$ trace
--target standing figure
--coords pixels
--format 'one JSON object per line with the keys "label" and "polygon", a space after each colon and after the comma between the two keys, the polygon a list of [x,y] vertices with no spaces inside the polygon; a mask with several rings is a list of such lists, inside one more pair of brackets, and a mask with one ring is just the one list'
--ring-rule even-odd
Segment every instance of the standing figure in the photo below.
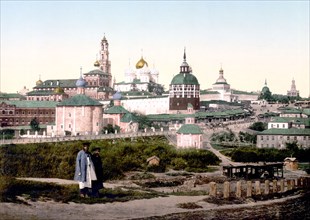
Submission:
{"label": "standing figure", "polygon": [[92,180],[97,180],[96,175],[94,170],[94,166],[91,159],[91,156],[88,150],[90,145],[88,142],[84,142],[86,143],[83,143],[83,149],[78,152],[76,160],[76,164],[74,180],[78,181],[79,182],[80,194],[81,197],[87,197],[88,195],[89,189],[92,188]]}
{"label": "standing figure", "polygon": [[97,179],[97,180],[92,181],[92,195],[95,197],[99,197],[99,190],[103,188],[103,172],[102,163],[100,155],[100,148],[96,147],[98,148],[93,149],[92,154],[92,159],[94,166]]}

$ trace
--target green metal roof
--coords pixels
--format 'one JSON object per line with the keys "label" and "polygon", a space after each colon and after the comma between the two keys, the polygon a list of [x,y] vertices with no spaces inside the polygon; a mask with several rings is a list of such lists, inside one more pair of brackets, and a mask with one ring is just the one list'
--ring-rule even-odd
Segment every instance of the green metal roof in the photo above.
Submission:
{"label": "green metal roof", "polygon": [[128,91],[124,92],[121,92],[122,96],[145,96],[149,95],[147,96],[152,96],[152,94],[150,92],[146,91]]}
{"label": "green metal roof", "polygon": [[61,102],[56,105],[58,106],[101,106],[103,105],[99,102],[87,96],[82,94],[79,94],[67,99],[66,99]]}
{"label": "green metal roof", "polygon": [[284,109],[282,112],[282,114],[301,114],[302,112],[302,110],[293,108],[286,108],[288,109]]}
{"label": "green metal roof", "polygon": [[58,80],[47,80],[45,81],[41,84],[34,87],[35,88],[57,88],[59,86],[63,88],[63,87],[70,88],[74,88],[76,87],[76,83],[77,79],[60,79]]}
{"label": "green metal roof", "polygon": [[138,122],[138,118],[134,115],[131,113],[126,113],[121,119],[120,121],[123,122],[127,123],[132,122]]}
{"label": "green metal roof", "polygon": [[240,91],[240,90],[231,89],[232,93],[234,94],[238,94],[253,95],[259,95],[259,93],[255,92]]}
{"label": "green metal roof", "polygon": [[129,113],[129,111],[128,111],[122,106],[113,106],[111,107],[104,112],[106,114],[116,114]]}
{"label": "green metal roof", "polygon": [[183,125],[182,125],[180,129],[176,132],[179,134],[203,134],[203,133],[198,125],[192,124],[185,124]]}
{"label": "green metal roof", "polygon": [[201,90],[200,93],[201,95],[206,94],[221,94],[217,91],[205,90]]}
{"label": "green metal roof", "polygon": [[265,130],[261,132],[258,133],[258,135],[277,135],[296,136],[310,136],[310,129],[303,129],[291,128],[289,129],[271,129]]}
{"label": "green metal roof", "polygon": [[14,105],[18,108],[55,108],[58,102],[52,101],[37,101],[19,100],[3,100],[6,104],[13,105]]}
{"label": "green metal roof", "polygon": [[304,118],[288,117],[273,117],[270,122],[279,123],[287,123],[291,122],[297,124],[305,124],[306,126],[310,126],[310,118]]}
{"label": "green metal roof", "polygon": [[82,74],[84,75],[104,75],[108,76],[109,74],[104,72],[99,69],[95,69],[90,71],[87,73]]}
{"label": "green metal roof", "polygon": [[213,112],[196,112],[196,113],[192,115],[186,114],[153,114],[147,115],[148,120],[164,121],[179,120],[183,120],[187,117],[192,117],[204,119],[205,118],[221,118],[233,116],[239,116],[247,114],[247,112],[242,109],[232,109],[234,110],[229,110]]}
{"label": "green metal roof", "polygon": [[308,116],[309,118],[310,114],[310,108],[305,109],[307,108],[304,109],[303,108],[302,113]]}
{"label": "green metal roof", "polygon": [[192,74],[190,73],[180,73],[175,76],[174,77],[171,82],[172,85],[199,85],[197,78]]}
{"label": "green metal roof", "polygon": [[26,99],[26,97],[20,94],[16,93],[0,93],[0,99],[16,99],[14,98],[21,99]]}
{"label": "green metal roof", "polygon": [[31,91],[27,93],[27,96],[46,96],[55,94],[54,91],[55,90],[33,90],[35,91]]}

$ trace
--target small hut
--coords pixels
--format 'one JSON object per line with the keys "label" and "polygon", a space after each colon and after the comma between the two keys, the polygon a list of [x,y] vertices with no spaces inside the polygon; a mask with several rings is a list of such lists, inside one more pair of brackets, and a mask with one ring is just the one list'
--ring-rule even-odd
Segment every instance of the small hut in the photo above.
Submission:
{"label": "small hut", "polygon": [[284,165],[287,170],[297,170],[298,168],[298,160],[294,157],[288,157],[284,159]]}
{"label": "small hut", "polygon": [[148,158],[147,161],[148,165],[151,166],[153,165],[158,166],[160,162],[160,159],[156,156],[155,155],[153,156]]}

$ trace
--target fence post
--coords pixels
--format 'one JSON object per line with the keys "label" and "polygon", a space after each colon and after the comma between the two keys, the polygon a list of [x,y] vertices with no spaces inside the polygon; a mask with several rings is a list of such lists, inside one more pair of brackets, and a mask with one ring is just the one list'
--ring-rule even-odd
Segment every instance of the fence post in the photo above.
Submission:
{"label": "fence post", "polygon": [[283,193],[284,191],[284,181],[282,178],[280,181],[280,193]]}
{"label": "fence post", "polygon": [[209,183],[210,191],[210,196],[214,196],[214,198],[217,194],[217,187],[215,182],[211,182]]}
{"label": "fence post", "polygon": [[277,191],[277,180],[273,180],[272,186],[273,192],[274,193],[278,192]]}
{"label": "fence post", "polygon": [[257,195],[261,195],[261,192],[260,181],[255,181],[255,194]]}
{"label": "fence post", "polygon": [[265,185],[264,194],[268,195],[269,193],[269,180],[265,180]]}
{"label": "fence post", "polygon": [[229,198],[230,194],[230,182],[226,181],[224,182],[223,197],[225,198]]}
{"label": "fence post", "polygon": [[252,182],[251,181],[247,181],[247,192],[246,196],[249,197],[253,196],[252,195]]}
{"label": "fence post", "polygon": [[291,180],[287,180],[287,190],[292,190],[292,185]]}
{"label": "fence post", "polygon": [[238,181],[236,184],[236,197],[239,198],[242,196],[242,190],[241,185],[241,181]]}

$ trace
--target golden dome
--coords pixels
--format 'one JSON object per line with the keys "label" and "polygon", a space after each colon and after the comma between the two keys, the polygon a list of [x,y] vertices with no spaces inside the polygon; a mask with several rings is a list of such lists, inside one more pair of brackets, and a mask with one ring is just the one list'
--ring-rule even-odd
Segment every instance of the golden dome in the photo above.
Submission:
{"label": "golden dome", "polygon": [[38,79],[40,80],[36,81],[36,86],[38,86],[42,84],[43,83],[42,80]]}
{"label": "golden dome", "polygon": [[64,89],[58,86],[58,87],[54,89],[54,93],[59,94],[63,94],[64,93]]}
{"label": "golden dome", "polygon": [[144,66],[144,65],[148,66],[148,64],[143,58],[142,56],[141,59],[137,62],[136,67],[138,69],[145,67]]}
{"label": "golden dome", "polygon": [[100,65],[99,61],[97,59],[94,64],[95,67],[99,67]]}

